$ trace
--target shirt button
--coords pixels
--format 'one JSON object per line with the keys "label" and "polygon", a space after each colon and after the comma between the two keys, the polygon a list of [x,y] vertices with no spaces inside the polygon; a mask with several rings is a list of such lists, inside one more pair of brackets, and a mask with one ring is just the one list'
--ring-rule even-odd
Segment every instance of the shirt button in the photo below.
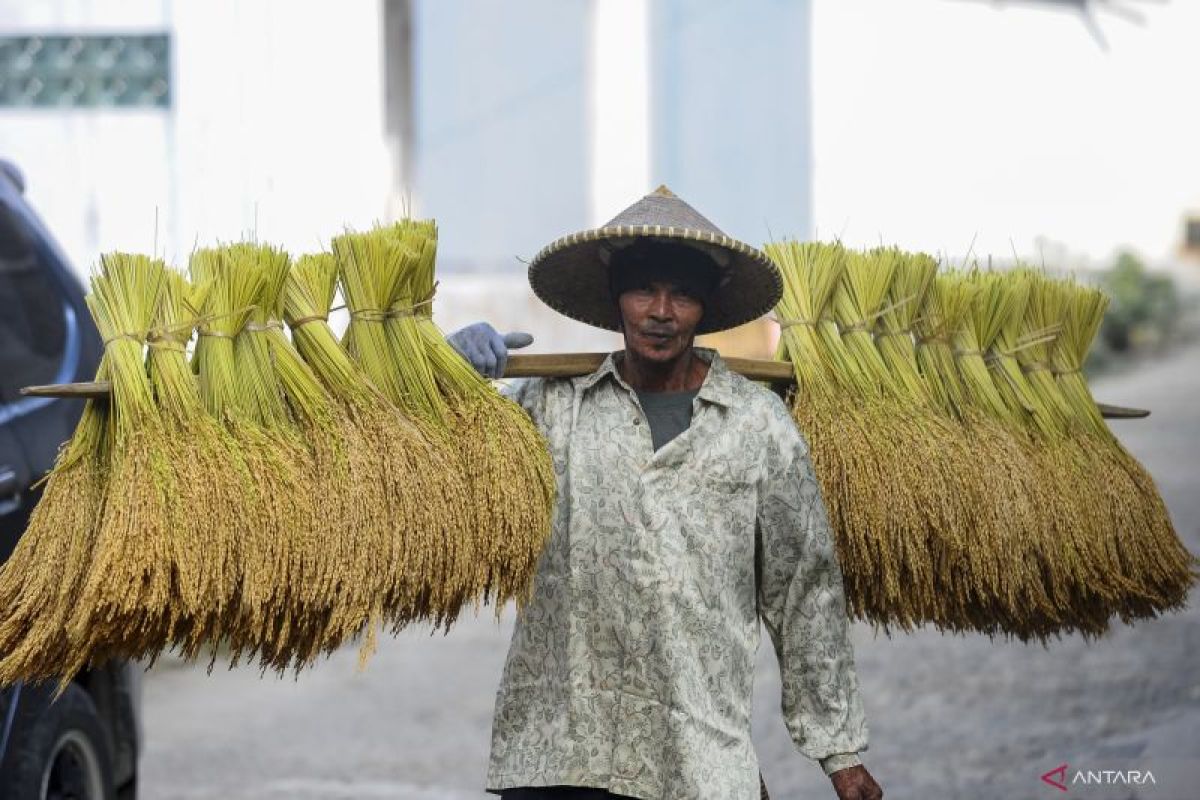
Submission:
{"label": "shirt button", "polygon": [[641,419],[639,418],[635,418],[633,422],[634,422],[635,425],[640,425],[641,423]]}

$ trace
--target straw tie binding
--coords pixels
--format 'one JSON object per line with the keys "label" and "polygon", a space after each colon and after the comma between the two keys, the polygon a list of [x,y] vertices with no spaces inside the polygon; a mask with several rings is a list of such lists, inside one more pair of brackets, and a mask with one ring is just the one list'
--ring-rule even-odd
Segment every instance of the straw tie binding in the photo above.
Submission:
{"label": "straw tie binding", "polygon": [[860,321],[847,326],[841,329],[841,334],[844,335],[855,332],[869,330],[872,324],[877,320],[888,313],[901,307],[917,299],[917,294],[911,294],[886,305],[867,317]]}
{"label": "straw tie binding", "polygon": [[127,340],[135,342],[140,345],[145,343],[145,334],[135,333],[119,333],[107,339],[103,340],[102,345],[106,348],[111,344],[120,340]]}
{"label": "straw tie binding", "polygon": [[350,315],[352,320],[367,322],[374,322],[381,323],[386,321],[389,317],[389,312],[381,309],[363,308],[365,309],[351,310]]}
{"label": "straw tie binding", "polygon": [[290,322],[290,327],[293,329],[315,322],[328,322],[328,315],[315,314],[300,317],[295,319]]}
{"label": "straw tie binding", "polygon": [[[170,332],[171,328],[160,328],[149,331],[145,339],[146,347],[163,350],[187,353],[186,344],[190,338],[190,334],[182,335]],[[190,329],[190,324],[186,327]]]}
{"label": "straw tie binding", "polygon": [[866,320],[864,320],[845,326],[840,329],[840,333],[844,336],[852,333],[870,331],[871,323]]}
{"label": "straw tie binding", "polygon": [[432,304],[434,299],[432,295],[426,299],[408,306],[397,306],[387,310],[368,308],[351,311],[351,319],[371,322],[384,322],[389,319],[415,316],[419,309]]}
{"label": "straw tie binding", "polygon": [[262,332],[273,329],[284,330],[284,324],[277,320],[272,320],[265,323],[248,322],[244,325],[243,330],[249,332]]}

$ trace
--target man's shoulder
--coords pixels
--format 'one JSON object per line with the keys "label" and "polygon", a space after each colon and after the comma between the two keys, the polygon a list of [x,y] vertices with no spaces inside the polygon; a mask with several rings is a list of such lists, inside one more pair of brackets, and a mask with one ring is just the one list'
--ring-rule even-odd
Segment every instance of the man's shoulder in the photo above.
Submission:
{"label": "man's shoulder", "polygon": [[732,399],[730,411],[736,424],[766,435],[776,449],[787,450],[798,447],[807,452],[807,441],[795,422],[787,404],[781,395],[766,385],[751,380],[739,374],[730,372],[729,382]]}
{"label": "man's shoulder", "polygon": [[774,419],[791,419],[786,404],[779,393],[765,385],[751,380],[736,372],[728,371],[729,386],[734,398],[733,408],[760,417],[765,414]]}

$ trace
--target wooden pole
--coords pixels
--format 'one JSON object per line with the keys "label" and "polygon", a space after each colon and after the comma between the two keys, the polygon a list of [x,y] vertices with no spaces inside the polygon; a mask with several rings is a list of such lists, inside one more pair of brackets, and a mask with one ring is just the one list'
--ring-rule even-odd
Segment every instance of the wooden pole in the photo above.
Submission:
{"label": "wooden pole", "polygon": [[[562,378],[578,377],[589,374],[597,369],[606,357],[608,353],[562,353],[558,354],[514,354],[509,357],[504,376],[508,378],[537,377]],[[723,357],[730,370],[753,380],[787,385],[795,381],[791,362]],[[24,396],[87,399],[106,399],[112,390],[109,382],[101,381],[24,387],[21,391]],[[1119,419],[1144,418],[1150,415],[1149,410],[1098,404],[1104,417]]]}

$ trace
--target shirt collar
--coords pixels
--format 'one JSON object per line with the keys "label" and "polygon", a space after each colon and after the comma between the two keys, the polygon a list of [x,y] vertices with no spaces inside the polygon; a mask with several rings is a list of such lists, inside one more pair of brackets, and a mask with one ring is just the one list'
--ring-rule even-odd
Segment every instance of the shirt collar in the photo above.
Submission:
{"label": "shirt collar", "polygon": [[[732,406],[733,399],[732,374],[724,361],[716,350],[704,347],[693,347],[694,352],[703,360],[709,363],[710,367],[697,395],[700,399],[726,407]],[[599,367],[592,373],[580,379],[579,386],[586,391],[607,377],[611,378],[628,391],[632,391],[631,387],[622,379],[616,366],[616,356],[624,351],[616,351],[609,353]]]}

